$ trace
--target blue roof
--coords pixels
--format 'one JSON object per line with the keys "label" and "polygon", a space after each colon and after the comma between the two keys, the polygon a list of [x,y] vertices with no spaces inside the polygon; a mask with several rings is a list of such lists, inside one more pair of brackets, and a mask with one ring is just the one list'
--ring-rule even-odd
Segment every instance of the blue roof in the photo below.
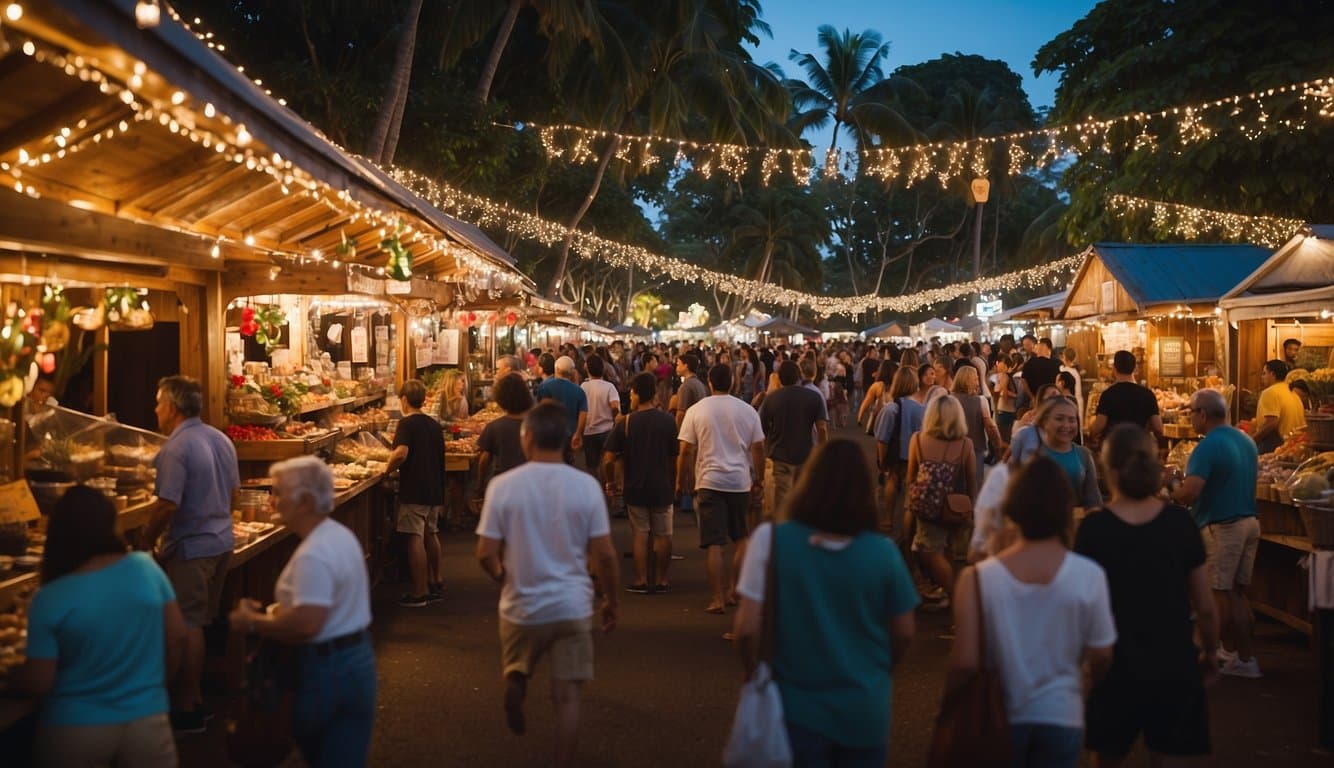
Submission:
{"label": "blue roof", "polygon": [[1153,305],[1176,302],[1184,303],[1217,301],[1260,267],[1272,253],[1270,249],[1258,246],[1225,244],[1140,244],[1096,243],[1092,250],[1140,308]]}

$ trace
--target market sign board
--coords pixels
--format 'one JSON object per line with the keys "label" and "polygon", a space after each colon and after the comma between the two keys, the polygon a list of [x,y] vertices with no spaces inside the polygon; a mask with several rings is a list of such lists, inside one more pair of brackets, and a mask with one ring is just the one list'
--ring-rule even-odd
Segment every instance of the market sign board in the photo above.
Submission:
{"label": "market sign board", "polygon": [[995,301],[980,302],[975,305],[974,317],[981,319],[986,319],[1003,312],[1003,300],[993,300]]}
{"label": "market sign board", "polygon": [[1159,374],[1164,377],[1185,377],[1185,360],[1184,337],[1161,337],[1159,341]]}

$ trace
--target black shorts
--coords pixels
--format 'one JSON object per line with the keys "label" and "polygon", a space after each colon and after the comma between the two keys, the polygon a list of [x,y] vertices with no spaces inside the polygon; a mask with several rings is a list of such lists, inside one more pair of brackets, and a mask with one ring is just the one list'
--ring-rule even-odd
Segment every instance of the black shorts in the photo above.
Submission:
{"label": "black shorts", "polygon": [[1086,709],[1086,747],[1093,751],[1115,757],[1126,757],[1142,732],[1148,750],[1164,755],[1179,756],[1208,755],[1211,750],[1207,702],[1204,687],[1199,680],[1144,682],[1110,676],[1092,690]]}
{"label": "black shorts", "polygon": [[747,517],[751,494],[747,492],[725,492],[706,489],[697,489],[694,496],[694,502],[700,535],[700,548],[705,549],[711,546],[725,546],[729,541],[736,542],[744,539],[748,536]]}

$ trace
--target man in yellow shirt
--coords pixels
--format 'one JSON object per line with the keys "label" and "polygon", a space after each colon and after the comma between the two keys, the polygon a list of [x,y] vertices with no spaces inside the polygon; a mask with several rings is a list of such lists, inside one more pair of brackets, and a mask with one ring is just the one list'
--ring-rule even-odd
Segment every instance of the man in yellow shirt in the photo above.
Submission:
{"label": "man in yellow shirt", "polygon": [[1261,453],[1273,452],[1290,433],[1306,424],[1304,409],[1299,396],[1291,390],[1285,380],[1289,369],[1285,361],[1275,359],[1267,361],[1262,372],[1262,383],[1265,387],[1260,395],[1257,407],[1255,441]]}

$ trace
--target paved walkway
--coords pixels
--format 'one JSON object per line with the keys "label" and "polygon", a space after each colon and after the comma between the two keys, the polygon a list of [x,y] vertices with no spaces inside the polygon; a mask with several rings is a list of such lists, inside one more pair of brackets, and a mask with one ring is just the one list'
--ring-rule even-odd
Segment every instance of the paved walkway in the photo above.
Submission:
{"label": "paved walkway", "polygon": [[[474,536],[460,532],[445,535],[447,600],[432,606],[407,610],[393,604],[403,585],[383,584],[376,590],[374,631],[380,668],[378,716],[370,763],[374,766],[539,766],[547,764],[553,728],[544,668],[530,687],[528,734],[519,738],[507,732],[502,714],[496,608],[498,589],[478,570],[472,555]],[[621,627],[596,641],[597,679],[586,688],[579,762],[587,766],[716,766],[731,722],[741,672],[730,644],[720,638],[733,619],[703,613],[707,590],[693,519],[678,514],[676,544],[687,559],[673,563],[672,594],[647,596],[623,593]],[[1314,751],[1317,676],[1306,638],[1271,622],[1259,622],[1257,652],[1266,676],[1261,680],[1225,679],[1210,693],[1217,766],[1330,766],[1331,756]],[[942,636],[949,617],[919,613],[918,633],[895,677],[890,765],[921,766],[941,690],[949,641]],[[629,532],[624,520],[615,520],[614,535],[622,551],[628,550]],[[221,737],[216,733],[183,747],[183,757],[200,754],[204,742]],[[626,584],[632,578],[628,558],[621,567]],[[1130,765],[1148,765],[1141,753]],[[182,765],[204,765],[204,761],[184,760]]]}

